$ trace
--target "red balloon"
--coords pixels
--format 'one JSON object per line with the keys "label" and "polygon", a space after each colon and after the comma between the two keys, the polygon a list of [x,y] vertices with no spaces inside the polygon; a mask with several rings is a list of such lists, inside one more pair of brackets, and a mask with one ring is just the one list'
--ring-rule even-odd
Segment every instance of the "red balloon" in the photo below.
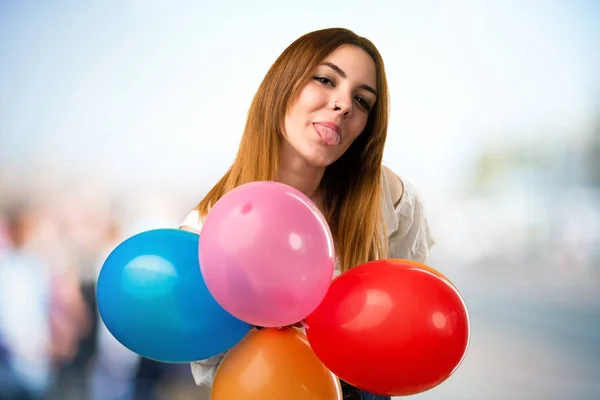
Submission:
{"label": "red balloon", "polygon": [[327,368],[341,379],[363,390],[383,395],[398,396],[412,395],[426,391],[445,381],[458,368],[466,353],[470,335],[470,326],[468,314],[464,301],[455,286],[444,276],[432,268],[412,261],[387,259],[369,262],[355,267],[334,280],[325,298],[316,310],[306,318],[308,340],[314,351]]}

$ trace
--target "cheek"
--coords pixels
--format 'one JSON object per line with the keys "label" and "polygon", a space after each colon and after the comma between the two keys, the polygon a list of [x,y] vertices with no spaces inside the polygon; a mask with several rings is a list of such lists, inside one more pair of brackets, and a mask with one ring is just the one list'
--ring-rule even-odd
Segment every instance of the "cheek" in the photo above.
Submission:
{"label": "cheek", "polygon": [[308,84],[302,91],[298,97],[295,105],[299,109],[303,111],[312,111],[320,108],[327,104],[328,99],[324,91],[313,84]]}
{"label": "cheek", "polygon": [[287,134],[292,133],[310,121],[310,114],[322,107],[326,103],[326,99],[324,99],[323,93],[312,85],[309,84],[308,86],[304,88],[295,101],[286,116],[284,128]]}
{"label": "cheek", "polygon": [[365,115],[357,115],[352,121],[349,128],[350,128],[352,138],[354,139],[360,135],[366,126],[366,125],[368,121],[368,114],[363,114]]}

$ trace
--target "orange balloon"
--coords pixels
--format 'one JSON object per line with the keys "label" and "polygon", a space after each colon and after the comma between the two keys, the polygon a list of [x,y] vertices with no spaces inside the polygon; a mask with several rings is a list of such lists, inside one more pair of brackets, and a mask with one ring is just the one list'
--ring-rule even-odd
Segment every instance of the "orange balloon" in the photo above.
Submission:
{"label": "orange balloon", "polygon": [[211,394],[211,400],[253,399],[262,400],[342,400],[342,393],[339,379],[325,367],[312,350],[305,335],[294,328],[267,328],[259,330],[253,328],[245,338],[227,352],[216,372]]}

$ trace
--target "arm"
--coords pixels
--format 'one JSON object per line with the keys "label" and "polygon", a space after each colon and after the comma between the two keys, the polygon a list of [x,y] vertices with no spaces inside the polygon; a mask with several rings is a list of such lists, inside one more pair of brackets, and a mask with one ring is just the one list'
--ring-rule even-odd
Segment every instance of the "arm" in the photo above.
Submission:
{"label": "arm", "polygon": [[389,218],[395,218],[396,228],[389,236],[389,257],[394,258],[407,259],[421,262],[425,262],[429,254],[429,250],[436,243],[432,237],[423,201],[417,190],[407,181],[399,177],[388,168],[384,166],[384,172],[388,182],[389,192],[389,201],[393,204],[394,216]]}
{"label": "arm", "polygon": [[[213,383],[216,371],[226,352],[223,352],[207,359],[201,360],[191,363],[191,371],[196,385],[201,386],[211,387]],[[197,211],[193,209],[186,217],[179,227],[179,229],[198,234],[200,234],[202,223]]]}
{"label": "arm", "polygon": [[190,232],[200,235],[200,231],[196,229],[183,225],[179,227],[179,229]]}
{"label": "arm", "polygon": [[192,375],[197,386],[212,387],[217,369],[223,358],[225,354],[225,352],[203,360],[201,360],[191,363],[191,369]]}

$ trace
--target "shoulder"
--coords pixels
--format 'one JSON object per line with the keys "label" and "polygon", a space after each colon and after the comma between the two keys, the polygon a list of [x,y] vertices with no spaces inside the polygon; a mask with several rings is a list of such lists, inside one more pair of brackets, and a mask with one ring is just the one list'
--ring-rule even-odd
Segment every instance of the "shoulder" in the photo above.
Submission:
{"label": "shoulder", "polygon": [[194,209],[188,213],[180,224],[178,229],[189,231],[195,233],[199,233],[202,227],[202,219],[198,211]]}
{"label": "shoulder", "polygon": [[412,220],[420,214],[424,208],[422,198],[419,192],[413,184],[404,177],[396,173],[387,166],[383,166],[382,171],[384,203],[384,212],[398,219],[407,219]]}
{"label": "shoulder", "polygon": [[427,257],[430,249],[435,242],[431,234],[425,204],[419,192],[407,179],[398,175],[386,166],[382,173],[385,196],[383,207],[384,217],[388,230],[390,257],[424,261]]}
{"label": "shoulder", "polygon": [[404,192],[404,185],[402,181],[397,174],[388,167],[384,165],[383,168],[383,175],[387,183],[387,187],[390,197],[392,203],[394,207],[398,205],[402,199]]}

